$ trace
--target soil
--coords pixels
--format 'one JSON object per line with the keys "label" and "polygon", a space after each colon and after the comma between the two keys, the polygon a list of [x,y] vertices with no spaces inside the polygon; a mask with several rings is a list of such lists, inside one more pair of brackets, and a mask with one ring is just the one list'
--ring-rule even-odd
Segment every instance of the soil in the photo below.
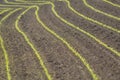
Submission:
{"label": "soil", "polygon": [[0,68],[0,79],[5,80],[7,80],[6,73],[5,65],[5,61],[3,52],[1,48],[1,45],[0,48],[0,65],[1,63]]}
{"label": "soil", "polygon": [[99,9],[99,10],[107,13],[115,16],[120,17],[119,12],[120,14],[120,8],[116,7],[114,7],[110,4],[107,3],[101,0],[94,0],[96,1],[92,0],[86,0],[88,4],[92,6],[97,9]]}
{"label": "soil", "polygon": [[[42,27],[36,20],[35,16],[34,15],[34,10],[27,12],[22,18],[20,22],[21,22],[21,27],[24,32],[26,32],[26,33],[35,45],[37,49],[41,54],[46,61],[45,61],[47,66],[48,66],[49,69],[50,67],[50,72],[53,76],[54,74],[53,79],[56,80],[68,80],[73,79],[77,80],[82,79],[92,80],[89,76],[88,72],[86,73],[87,70],[83,68],[86,66],[82,65],[80,64],[82,64],[77,57],[76,57],[71,53],[69,49],[67,49],[65,45],[60,41],[54,37],[54,36],[50,34],[45,30]],[[30,20],[28,21],[22,21],[25,19]],[[42,15],[40,12],[41,16],[44,16],[46,15]],[[83,74],[88,74],[86,75]],[[81,76],[78,75],[83,75]],[[31,19],[32,17],[32,21]],[[30,23],[32,24],[29,24]]]}
{"label": "soil", "polygon": [[113,3],[118,4],[119,6],[120,2],[119,0],[108,0],[111,1]]}
{"label": "soil", "polygon": [[[114,27],[115,28],[120,29],[120,21],[116,20],[101,14],[96,12],[92,10],[86,6],[85,5],[82,0],[70,0],[71,4],[71,5],[74,9],[80,13],[84,14],[86,16],[98,21],[110,26]],[[113,8],[114,8],[114,7],[113,6]]]}
{"label": "soil", "polygon": [[[113,47],[119,51],[120,51],[120,46],[119,48],[120,44],[120,38],[119,34],[115,33],[114,32],[109,30],[105,28],[103,28],[103,27],[88,21],[80,17],[72,12],[63,2],[58,2],[60,3],[56,3],[56,10],[59,14],[59,15],[68,21],[74,24],[84,30],[90,33],[95,36],[99,39],[103,41],[105,43],[112,47]],[[62,7],[58,6],[61,5],[62,5]],[[62,8],[63,7],[65,8]]]}
{"label": "soil", "polygon": [[[46,79],[45,75],[42,74],[43,72],[42,68],[39,63],[32,49],[28,45],[24,39],[23,36],[20,35],[15,28],[15,24],[14,24],[16,19],[21,12],[25,10],[24,9],[21,11],[19,11],[14,14],[13,14],[5,21],[1,27],[1,35],[4,41],[4,44],[8,54],[9,58],[11,72],[12,80],[34,80],[32,79],[37,80],[46,80],[47,78]],[[5,78],[4,80],[6,80]]]}
{"label": "soil", "polygon": [[[19,27],[21,31],[23,31],[29,40],[34,46],[38,52],[42,59],[48,71],[52,78],[52,80],[95,80],[92,76],[89,71],[83,63],[62,41],[45,29],[37,20],[35,14],[36,9],[34,8],[33,8],[29,10],[19,19],[18,26]],[[55,15],[52,10],[52,6],[50,4],[46,4],[46,5],[39,6],[39,18],[49,29],[53,31],[62,38],[69,43],[69,45],[73,47],[82,57],[84,57],[96,75],[98,75],[99,79],[100,80],[120,80],[120,56],[115,55],[115,53],[114,53],[94,40],[94,39],[79,31],[67,24],[62,21],[56,16]],[[0,26],[0,36],[2,36],[4,46],[9,58],[9,64],[10,72],[12,80],[48,80],[48,79],[43,68],[34,51],[30,46],[23,36],[19,33],[15,27],[15,22],[18,17],[26,8],[22,8],[22,9],[16,12],[11,15],[4,21],[2,23]],[[55,10],[61,18],[62,18],[83,30],[89,33],[106,44],[110,47],[113,48],[120,53],[120,34],[95,23],[91,22],[76,14],[68,7],[66,2],[54,0],[53,2],[55,6]],[[102,14],[96,12],[85,6],[85,5],[82,0],[70,0],[70,3],[73,8],[74,9],[80,13],[86,16],[105,24],[117,29],[120,30],[120,21],[111,18]],[[120,16],[120,8],[114,7],[111,5],[102,1],[103,0],[86,0],[91,6],[104,12],[118,17]],[[6,66],[6,61],[3,49],[1,43],[0,44],[0,80],[8,80]],[[12,11],[13,10],[11,10],[0,15],[0,20],[3,18]],[[1,9],[7,7],[5,8],[10,8],[5,6],[4,7],[0,7]],[[7,4],[2,1],[0,3],[3,4]],[[114,1],[110,0],[111,2],[116,3],[115,0]],[[15,9],[19,7],[14,7],[14,8]],[[30,6],[30,4],[26,5]],[[118,3],[119,5],[119,0]]]}
{"label": "soil", "polygon": [[[114,73],[110,71],[112,70],[110,69],[108,69],[110,65],[110,64],[115,64],[114,62],[112,63],[113,59],[113,54],[112,56],[108,55],[110,56],[107,55],[111,53],[106,51],[108,50],[104,50],[104,48],[99,45],[89,38],[88,40],[88,37],[78,31],[75,30],[69,26],[68,26],[61,22],[51,13],[51,16],[50,14],[51,10],[50,7],[45,7],[44,10],[45,11],[40,11],[41,13],[40,15],[45,24],[49,24],[47,25],[58,34],[60,35],[70,43],[71,43],[72,46],[83,55],[92,66],[95,70],[95,67],[97,67],[96,72],[97,73],[102,76],[105,76],[100,78],[103,80],[105,79],[106,80],[106,77],[108,80],[108,78],[112,80],[112,77],[111,78],[107,72],[111,73],[112,76]],[[119,60],[118,63],[116,63],[116,68],[115,75],[117,70],[118,69],[120,68],[119,65]],[[107,66],[105,69],[104,64],[108,65]],[[119,76],[120,75],[116,76],[119,80]],[[101,52],[102,54],[102,55],[100,54]],[[45,12],[44,13],[43,13],[41,12]],[[115,58],[118,59],[120,58]],[[115,70],[115,65],[114,68]],[[47,12],[49,13],[45,13]],[[44,14],[43,16],[42,14],[43,14]],[[45,14],[47,14],[46,16]],[[105,61],[102,61],[103,60]],[[116,59],[115,61],[116,62]],[[107,77],[108,76],[110,77]]]}

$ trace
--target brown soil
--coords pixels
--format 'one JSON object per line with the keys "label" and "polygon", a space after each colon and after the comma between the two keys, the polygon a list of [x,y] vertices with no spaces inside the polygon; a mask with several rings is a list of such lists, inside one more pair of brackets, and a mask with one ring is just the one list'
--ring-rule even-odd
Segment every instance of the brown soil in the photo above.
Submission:
{"label": "brown soil", "polygon": [[[72,44],[72,46],[82,54],[92,66],[95,69],[97,66],[96,73],[97,73],[102,76],[104,76],[100,78],[103,80],[109,79],[108,78],[112,80],[113,78],[114,77],[110,77],[108,73],[108,72],[117,77],[118,77],[119,80],[119,75],[117,76],[113,74],[117,74],[116,72],[118,68],[119,70],[120,66],[119,68],[119,61],[117,64],[116,59],[114,62],[113,58],[113,54],[112,56],[108,55],[109,54],[111,53],[109,52],[99,45],[89,38],[83,34],[75,30],[69,26],[68,26],[65,24],[59,21],[60,20],[56,18],[51,12],[51,10],[49,6],[47,7],[46,5],[45,7],[41,12],[40,10],[41,14],[40,15],[45,24],[48,24],[49,27],[65,39],[71,44]],[[114,66],[114,70],[116,66],[116,71],[114,72],[113,70],[111,73],[111,70],[109,66],[112,65],[112,64],[116,65]],[[105,63],[107,67],[105,69],[104,65]],[[49,12],[47,13],[45,12]],[[44,15],[42,15],[43,13]],[[48,14],[46,15],[44,14]],[[113,60],[113,64],[112,62]],[[103,60],[105,61],[102,61]]]}
{"label": "brown soil", "polygon": [[3,52],[1,48],[1,45],[0,47],[0,79],[3,80],[7,80],[6,73],[5,65],[5,61]]}
{"label": "brown soil", "polygon": [[[20,29],[25,33],[30,41],[34,46],[39,53],[39,54],[42,58],[47,69],[53,80],[94,80],[92,76],[81,60],[76,56],[74,54],[64,43],[46,30],[37,20],[35,14],[35,8],[32,8],[26,13],[22,16],[18,24],[19,24]],[[39,17],[41,20],[48,28],[52,30],[58,35],[67,41],[75,50],[79,52],[79,54],[83,56],[90,65],[93,71],[99,76],[99,80],[120,80],[120,57],[117,56],[112,52],[103,46],[101,45],[93,39],[81,32],[75,29],[61,21],[60,19],[55,16],[51,9],[51,5],[47,4],[48,5],[39,6],[40,8],[39,13]],[[0,27],[0,35],[2,36],[4,43],[5,48],[8,54],[10,70],[10,75],[11,73],[12,80],[48,80],[42,67],[39,61],[34,52],[27,42],[25,40],[23,36],[16,30],[15,25],[15,21],[20,13],[22,13],[25,9],[24,7],[23,9],[18,11],[13,14],[5,21],[4,21]],[[79,16],[70,10],[65,2],[54,1],[56,12],[64,19],[89,33],[93,35],[98,39],[105,43],[109,46],[113,48],[117,51],[120,52],[120,34],[112,31],[101,26],[97,24],[91,22]],[[75,10],[84,15],[111,26],[115,28],[120,29],[120,21],[112,19],[102,14],[94,12],[94,11],[89,8],[85,6],[82,0],[70,0],[71,5]],[[105,12],[119,17],[120,13],[120,8],[118,8],[111,6],[111,5],[99,0],[98,1],[88,0],[87,1],[88,3],[97,9],[98,9]],[[4,53],[2,48],[0,44],[0,80],[8,80],[7,77],[6,67]],[[0,20],[6,15],[11,11],[9,11],[5,13],[0,15]]]}
{"label": "brown soil", "polygon": [[[120,44],[120,38],[119,34],[115,33],[112,31],[108,30],[105,28],[103,28],[103,27],[88,21],[80,17],[74,13],[69,9],[67,7],[62,1],[62,3],[60,2],[61,3],[56,3],[56,10],[59,14],[60,15],[65,19],[70,22],[74,24],[84,30],[90,33],[95,36],[99,39],[103,41],[105,43],[112,47],[113,47],[119,51],[120,51],[120,46],[119,48]],[[62,7],[58,6],[61,5],[62,5]],[[63,7],[65,8],[62,8]]]}
{"label": "brown soil", "polygon": [[[22,17],[21,22],[21,27],[24,32],[26,32],[26,33],[35,45],[37,49],[40,53],[44,59],[49,69],[51,74],[53,75],[53,79],[56,80],[68,80],[72,79],[79,80],[79,79],[92,80],[88,73],[86,69],[84,69],[84,65],[78,60],[80,59],[76,59],[78,58],[74,56],[72,52],[70,52],[70,50],[66,48],[66,47],[62,42],[57,39],[52,35],[50,34],[45,30],[42,27],[36,20],[35,16],[34,15],[34,10],[28,12],[26,12],[28,13],[23,16],[25,17]],[[22,21],[25,19],[27,19],[27,21]],[[40,12],[41,16],[45,16],[46,15],[42,15]],[[29,24],[30,23],[32,24]],[[86,74],[88,75],[85,75]]]}
{"label": "brown soil", "polygon": [[107,25],[109,25],[115,28],[120,29],[120,21],[116,20],[106,16],[99,13],[97,13],[94,11],[93,11],[89,8],[84,5],[82,0],[70,0],[71,4],[72,7],[80,13],[81,13],[89,17],[94,19]]}
{"label": "brown soil", "polygon": [[112,15],[120,17],[119,12],[120,14],[120,8],[116,7],[114,7],[111,5],[101,0],[86,0],[88,4],[94,7],[95,8],[100,10],[109,14],[113,14]]}
{"label": "brown soil", "polygon": [[17,13],[11,15],[4,23],[1,27],[1,36],[3,37],[4,43],[5,46],[9,57],[10,65],[12,80],[34,80],[32,79],[37,80],[46,80],[47,78],[43,74],[41,66],[40,66],[38,61],[34,53],[28,45],[24,39],[23,36],[22,36],[16,31],[15,26],[14,24],[17,17],[23,10],[22,11],[16,12]]}
{"label": "brown soil", "polygon": [[118,0],[108,0],[114,3],[119,5],[120,3],[120,1]]}

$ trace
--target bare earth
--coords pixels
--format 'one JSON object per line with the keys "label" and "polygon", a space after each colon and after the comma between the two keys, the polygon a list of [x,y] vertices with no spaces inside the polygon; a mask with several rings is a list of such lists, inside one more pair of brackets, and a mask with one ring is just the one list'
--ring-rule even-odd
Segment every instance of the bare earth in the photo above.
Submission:
{"label": "bare earth", "polygon": [[[37,20],[35,14],[36,9],[32,8],[25,13],[20,19],[18,23],[19,27],[27,36],[27,37],[34,46],[39,53],[39,54],[44,62],[44,64],[46,67],[53,80],[120,80],[120,56],[118,56],[108,49],[89,36],[81,32],[62,21],[55,14],[52,10],[52,6],[50,4],[46,4],[44,5],[38,5],[39,7],[39,17],[42,22],[50,29],[54,31],[54,32],[65,40],[83,57],[84,57],[89,64],[94,73],[98,75],[99,79],[94,79],[93,77],[87,68],[81,60],[70,50],[66,44],[59,39],[44,28]],[[9,60],[9,65],[8,65],[10,69],[11,79],[8,79],[7,74],[6,65],[6,61],[3,48],[2,49],[2,44],[0,44],[0,80],[49,80],[46,75],[44,70],[36,56],[34,51],[26,41],[22,35],[16,30],[15,26],[15,22],[17,18],[26,8],[22,8],[22,9],[12,14],[5,20],[0,25],[0,36],[2,37],[4,44],[5,49],[7,52]],[[115,32],[102,26],[92,22],[80,16],[75,13],[70,9],[65,1],[60,1],[54,0],[51,2],[53,2],[55,6],[55,10],[61,18],[62,18],[74,25],[96,37],[98,39],[109,46],[110,47],[114,49],[120,54],[120,33]],[[104,24],[111,26],[116,29],[120,30],[120,21],[109,17],[104,15],[89,8],[83,3],[83,0],[69,0],[72,8],[78,12],[88,17],[98,21]],[[115,16],[120,17],[120,8],[111,5],[101,0],[86,0],[88,4],[89,4],[95,8],[104,12]],[[1,4],[6,5],[14,5],[16,4],[5,3],[4,0],[1,0],[0,5],[0,13],[2,10],[2,8],[7,8],[11,7],[14,10],[22,6],[22,5],[26,5],[30,6],[33,4],[24,4],[20,3],[21,6],[16,7],[8,6],[1,6]],[[0,15],[0,20],[1,20],[13,10],[11,10],[1,14]],[[120,1],[118,0],[108,0],[113,3],[118,4],[120,5]],[[18,2],[14,0],[13,0],[9,0],[7,1]],[[45,0],[47,1],[51,1],[52,0]]]}

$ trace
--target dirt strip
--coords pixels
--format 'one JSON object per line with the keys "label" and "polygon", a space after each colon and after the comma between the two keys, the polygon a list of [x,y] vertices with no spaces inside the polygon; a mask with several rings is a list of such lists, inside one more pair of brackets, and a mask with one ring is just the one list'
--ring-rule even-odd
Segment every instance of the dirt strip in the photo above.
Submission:
{"label": "dirt strip", "polygon": [[7,78],[6,75],[7,77],[6,73],[5,60],[4,54],[2,49],[0,45],[0,80],[7,80]]}
{"label": "dirt strip", "polygon": [[118,0],[108,0],[116,4],[120,5],[120,1]]}
{"label": "dirt strip", "polygon": [[97,13],[93,11],[87,7],[83,4],[83,1],[79,0],[70,0],[71,4],[72,7],[77,11],[82,14],[94,19],[95,20],[96,20],[103,23],[107,25],[109,25],[120,30],[120,21],[113,19],[99,13]]}
{"label": "dirt strip", "polygon": [[[58,11],[58,14],[66,20],[74,24],[79,27],[95,36],[102,41],[112,47],[119,51],[120,51],[120,46],[119,48],[120,44],[120,38],[119,34],[116,33],[105,28],[103,28],[103,27],[88,21],[77,15],[70,10],[65,4],[66,3],[60,2],[56,2],[56,8],[55,9],[57,13]],[[63,6],[60,6],[61,5]]]}
{"label": "dirt strip", "polygon": [[1,36],[3,37],[4,43],[5,46],[8,53],[10,65],[11,74],[12,80],[45,80],[47,79],[46,76],[45,76],[41,66],[33,51],[28,45],[24,39],[23,36],[20,35],[15,28],[15,21],[17,17],[23,10],[21,11],[19,11],[11,15],[3,24],[0,29],[1,31]]}
{"label": "dirt strip", "polygon": [[50,27],[49,28],[53,30],[58,34],[65,39],[79,52],[84,56],[95,71],[99,76],[100,76],[101,80],[105,80],[107,79],[112,80],[116,79],[114,80],[119,80],[120,76],[118,75],[120,71],[120,69],[119,64],[120,66],[119,60],[119,56],[118,58],[112,57],[114,56],[109,54],[112,54],[102,46],[100,45],[90,38],[74,29],[60,21],[59,19],[55,17],[51,10],[50,6],[46,6],[42,7],[42,11],[41,9],[39,15],[46,25]]}
{"label": "dirt strip", "polygon": [[111,5],[101,0],[86,0],[88,4],[92,6],[97,9],[109,14],[119,17],[120,17],[119,12],[120,14],[120,8],[116,7],[114,7]]}
{"label": "dirt strip", "polygon": [[[35,45],[37,49],[41,54],[41,55],[43,58],[45,62],[45,63],[47,66],[50,73],[51,75],[52,73],[53,79],[54,80],[78,80],[82,79],[87,80],[92,80],[91,76],[90,75],[83,64],[80,62],[78,58],[74,56],[72,52],[66,48],[66,46],[52,35],[50,34],[38,23],[34,14],[35,11],[33,10],[28,12],[27,11],[27,15],[26,13],[22,18],[20,22],[20,25],[23,31],[26,32],[26,33]],[[42,15],[41,12],[40,15]]]}

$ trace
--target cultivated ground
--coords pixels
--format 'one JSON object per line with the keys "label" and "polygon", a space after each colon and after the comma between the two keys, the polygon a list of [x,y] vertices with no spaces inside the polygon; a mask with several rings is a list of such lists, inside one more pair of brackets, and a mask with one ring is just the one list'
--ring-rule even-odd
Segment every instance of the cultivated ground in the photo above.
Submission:
{"label": "cultivated ground", "polygon": [[120,0],[0,0],[0,80],[120,80]]}

